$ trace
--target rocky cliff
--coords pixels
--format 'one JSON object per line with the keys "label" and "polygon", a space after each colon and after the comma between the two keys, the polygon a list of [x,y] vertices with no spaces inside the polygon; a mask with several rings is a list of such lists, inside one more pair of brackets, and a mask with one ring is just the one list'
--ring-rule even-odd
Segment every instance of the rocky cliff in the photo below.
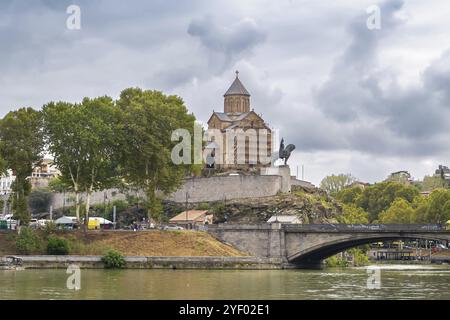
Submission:
{"label": "rocky cliff", "polygon": [[[290,194],[279,194],[275,196],[260,198],[250,198],[204,203],[188,204],[189,209],[196,209],[209,210],[214,213],[214,221],[217,223],[225,222],[232,223],[261,223],[266,222],[273,215],[296,215],[302,223],[336,223],[338,216],[342,214],[342,209],[338,203],[321,190],[316,188],[308,188],[296,186]],[[165,212],[168,213],[167,218],[169,218],[177,213],[186,209],[186,206],[173,203],[165,203]]]}

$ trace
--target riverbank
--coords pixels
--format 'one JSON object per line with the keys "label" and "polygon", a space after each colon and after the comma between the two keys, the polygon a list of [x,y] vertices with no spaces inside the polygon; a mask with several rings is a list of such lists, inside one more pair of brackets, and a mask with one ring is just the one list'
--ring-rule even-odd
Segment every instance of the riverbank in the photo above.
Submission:
{"label": "riverbank", "polygon": [[[248,269],[252,270],[259,269],[283,269],[283,264],[281,259],[251,257],[247,256],[231,257],[226,257],[222,256],[218,257],[211,256],[195,257],[190,257],[146,256],[125,256],[126,263],[125,268],[128,269]],[[22,267],[26,269],[65,269],[70,265],[76,265],[83,269],[104,269],[104,264],[102,261],[102,256],[73,256],[28,255],[24,256],[15,256],[22,260]]]}
{"label": "riverbank", "polygon": [[[66,239],[69,245],[69,254],[81,256],[101,256],[111,249],[118,251],[125,256],[139,256],[146,257],[153,256],[196,257],[208,256],[213,257],[221,256],[226,257],[234,257],[247,256],[249,255],[238,250],[231,246],[217,240],[206,232],[185,230],[179,231],[168,231],[153,230],[149,231],[90,231],[86,232],[78,231],[53,232],[48,234],[42,231],[33,231],[38,238],[39,246],[26,254],[35,255],[43,255],[47,254],[46,250],[47,240],[50,235]],[[0,255],[25,255],[17,249],[15,238],[16,234],[11,232],[0,232]]]}

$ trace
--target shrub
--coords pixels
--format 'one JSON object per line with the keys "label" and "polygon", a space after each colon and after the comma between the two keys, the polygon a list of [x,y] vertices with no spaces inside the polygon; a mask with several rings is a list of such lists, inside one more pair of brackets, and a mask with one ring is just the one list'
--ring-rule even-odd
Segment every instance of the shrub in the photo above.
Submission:
{"label": "shrub", "polygon": [[42,240],[39,236],[35,231],[28,227],[22,227],[19,233],[16,238],[16,248],[19,253],[24,254],[29,254],[34,253],[42,249]]}
{"label": "shrub", "polygon": [[356,248],[352,249],[351,248],[348,252],[354,256],[354,266],[362,266],[367,265],[369,264],[369,260],[368,256],[363,250]]}
{"label": "shrub", "polygon": [[325,260],[325,263],[327,267],[346,267],[348,266],[348,262],[344,259],[336,255],[330,257]]}
{"label": "shrub", "polygon": [[104,263],[105,267],[110,269],[113,268],[123,268],[126,264],[126,262],[123,256],[120,252],[113,250],[109,250],[102,258],[102,262]]}
{"label": "shrub", "polygon": [[48,238],[47,249],[47,253],[51,255],[67,255],[69,252],[69,244],[67,240],[67,239],[56,237],[51,236]]}
{"label": "shrub", "polygon": [[201,203],[196,206],[196,210],[208,210],[210,209],[210,205],[206,202],[203,202]]}

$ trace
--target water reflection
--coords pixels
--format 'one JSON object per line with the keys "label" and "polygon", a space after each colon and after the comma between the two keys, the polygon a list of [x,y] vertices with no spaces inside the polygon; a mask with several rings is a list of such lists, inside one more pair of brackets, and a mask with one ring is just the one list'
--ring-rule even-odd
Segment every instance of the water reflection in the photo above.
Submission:
{"label": "water reflection", "polygon": [[373,299],[450,299],[450,266],[381,265],[381,289],[367,289],[367,275],[366,268],[311,270],[164,270],[81,270],[81,289],[77,291],[67,290],[66,285],[67,275],[64,270],[46,270],[0,271],[0,299],[206,299]]}

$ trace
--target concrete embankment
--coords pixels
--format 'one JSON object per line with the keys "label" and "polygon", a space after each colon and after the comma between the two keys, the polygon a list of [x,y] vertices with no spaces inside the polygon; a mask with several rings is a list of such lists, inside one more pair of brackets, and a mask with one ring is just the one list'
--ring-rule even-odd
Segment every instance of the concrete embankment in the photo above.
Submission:
{"label": "concrete embankment", "polygon": [[[281,260],[277,259],[250,257],[158,257],[129,256],[125,257],[126,263],[126,268],[131,269],[281,269],[283,265]],[[23,267],[27,269],[41,269],[66,268],[73,263],[81,268],[104,268],[101,256],[43,256],[16,256],[22,259]]]}

